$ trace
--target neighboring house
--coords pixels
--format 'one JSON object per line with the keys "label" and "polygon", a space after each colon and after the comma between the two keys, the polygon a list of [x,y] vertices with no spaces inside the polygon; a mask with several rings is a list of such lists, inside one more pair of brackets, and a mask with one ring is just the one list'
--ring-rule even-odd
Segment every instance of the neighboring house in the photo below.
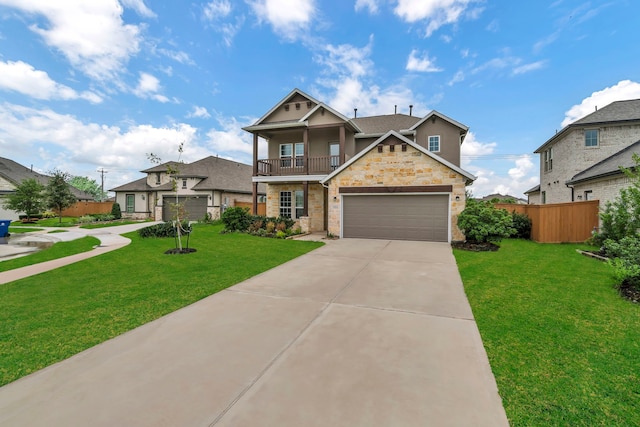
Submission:
{"label": "neighboring house", "polygon": [[[10,194],[15,192],[15,188],[25,180],[30,179],[34,179],[44,185],[48,184],[50,177],[47,175],[41,174],[28,167],[24,166],[9,159],[0,157],[0,219],[18,220],[19,216],[17,212],[6,209],[3,202],[5,197]],[[79,201],[90,201],[94,200],[93,195],[85,192],[74,187],[70,186],[71,191]]]}
{"label": "neighboring house", "polygon": [[[266,210],[268,216],[286,216],[297,220],[303,231],[324,231],[342,237],[444,241],[463,240],[464,236],[457,226],[457,216],[465,207],[465,186],[473,182],[474,176],[460,168],[460,147],[468,131],[468,127],[436,111],[421,117],[399,114],[349,119],[329,106],[295,88],[252,125],[243,129],[253,134],[253,192],[255,201],[259,184],[267,184]],[[260,137],[267,141],[268,158],[258,159],[258,145]]]}
{"label": "neighboring house", "polygon": [[629,181],[619,169],[619,166],[633,167],[632,153],[640,153],[640,99],[614,102],[568,125],[538,148],[535,152],[540,154],[540,185],[526,191],[530,204],[559,203],[586,200],[599,200],[601,207],[618,196],[620,189],[629,185]]}
{"label": "neighboring house", "polygon": [[[120,205],[123,217],[141,219],[170,220],[174,216],[176,202],[183,205],[188,218],[192,220],[199,220],[208,216],[213,219],[218,219],[225,208],[235,206],[235,202],[252,202],[252,166],[212,156],[203,159],[190,163],[169,162],[141,171],[147,176],[137,180],[109,190],[116,193],[115,201]],[[264,197],[264,190],[259,189],[258,202]],[[169,169],[178,172],[170,175]]]}

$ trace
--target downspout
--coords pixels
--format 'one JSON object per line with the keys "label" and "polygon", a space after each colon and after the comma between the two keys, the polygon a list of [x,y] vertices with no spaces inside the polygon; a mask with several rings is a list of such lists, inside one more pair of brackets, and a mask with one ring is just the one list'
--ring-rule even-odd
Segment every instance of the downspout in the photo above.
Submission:
{"label": "downspout", "polygon": [[573,202],[575,201],[574,194],[574,188],[573,186],[566,183],[565,184],[566,187],[571,189],[571,201]]}

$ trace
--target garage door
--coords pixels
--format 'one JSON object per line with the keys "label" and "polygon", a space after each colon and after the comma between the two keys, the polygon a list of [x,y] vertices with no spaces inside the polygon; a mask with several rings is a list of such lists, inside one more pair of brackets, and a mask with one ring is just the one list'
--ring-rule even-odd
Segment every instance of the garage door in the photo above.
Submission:
{"label": "garage door", "polygon": [[[178,203],[184,204],[187,215],[187,219],[195,221],[202,219],[205,217],[207,210],[207,196],[196,196],[194,197],[178,197]],[[172,207],[176,202],[175,197],[163,197],[163,221],[169,221],[173,219],[175,215],[175,211]]]}
{"label": "garage door", "polygon": [[449,195],[388,195],[351,195],[343,197],[343,237],[358,238],[434,241],[448,242],[449,231]]}

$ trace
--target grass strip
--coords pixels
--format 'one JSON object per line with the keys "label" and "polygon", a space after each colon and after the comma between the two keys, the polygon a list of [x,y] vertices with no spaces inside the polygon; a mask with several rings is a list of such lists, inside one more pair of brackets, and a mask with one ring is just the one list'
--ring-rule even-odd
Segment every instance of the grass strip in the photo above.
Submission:
{"label": "grass strip", "polygon": [[89,236],[66,242],[57,242],[50,247],[31,254],[12,259],[6,260],[0,262],[0,272],[8,271],[14,269],[32,265],[92,250],[96,246],[100,244],[99,239]]}
{"label": "grass strip", "polygon": [[323,243],[304,241],[268,239],[241,234],[220,234],[221,226],[195,226],[189,243],[198,252],[182,255],[165,255],[164,251],[174,247],[174,238],[141,239],[136,232],[124,235],[132,240],[131,244],[121,249],[35,276],[0,286],[0,353],[2,357],[0,368],[0,385],[10,382],[192,303],[319,247]]}
{"label": "grass strip", "polygon": [[542,244],[521,240],[504,240],[498,252],[478,253],[454,250],[461,277],[486,349],[511,426],[624,426],[639,425],[638,410],[640,406],[640,307],[621,298],[615,289],[611,269],[606,263],[578,254],[576,248],[590,249],[584,245],[562,244]]}

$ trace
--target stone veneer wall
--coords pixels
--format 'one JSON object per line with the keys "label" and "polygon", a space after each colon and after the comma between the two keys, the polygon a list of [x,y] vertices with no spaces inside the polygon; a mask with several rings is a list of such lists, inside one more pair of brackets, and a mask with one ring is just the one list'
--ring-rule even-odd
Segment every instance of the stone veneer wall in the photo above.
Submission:
{"label": "stone veneer wall", "polygon": [[[322,231],[325,229],[324,224],[324,187],[316,183],[308,186],[309,191],[308,200],[309,205],[307,211],[309,219],[310,232]],[[284,184],[267,184],[267,190],[266,215],[275,217],[279,216],[279,203],[281,191],[289,191],[293,192],[297,190],[303,191],[303,184],[299,183],[288,183]]]}
{"label": "stone veneer wall", "polygon": [[[379,153],[375,147],[352,165],[332,179],[329,184],[328,203],[328,232],[336,236],[340,235],[340,224],[341,200],[339,192],[339,187],[386,186],[415,186],[438,185],[452,185],[453,189],[451,196],[451,223],[452,241],[459,241],[464,240],[464,236],[456,224],[459,213],[465,208],[465,178],[461,175],[423,153],[408,145],[406,153],[401,151],[401,145],[396,145],[394,153],[390,151],[389,145],[384,145],[383,152]],[[460,200],[456,201],[458,195]]]}

